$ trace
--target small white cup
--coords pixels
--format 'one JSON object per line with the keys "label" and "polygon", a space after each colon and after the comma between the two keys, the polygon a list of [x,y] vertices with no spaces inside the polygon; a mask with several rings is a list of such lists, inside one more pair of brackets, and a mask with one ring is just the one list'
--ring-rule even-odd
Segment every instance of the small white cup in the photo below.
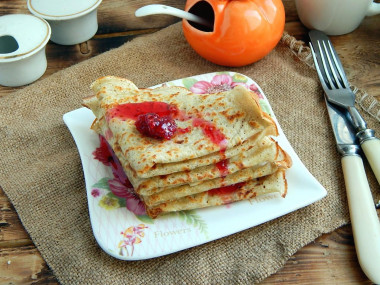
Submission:
{"label": "small white cup", "polygon": [[343,35],[351,32],[357,28],[366,16],[372,16],[380,13],[380,3],[374,3],[373,0],[295,0],[297,10],[300,20],[307,28],[319,30],[329,35]]}
{"label": "small white cup", "polygon": [[40,78],[46,72],[47,64],[45,49],[46,45],[50,39],[51,31],[49,24],[44,20],[32,15],[16,14],[0,16],[0,84],[4,86],[16,87],[31,83]]}
{"label": "small white cup", "polygon": [[27,0],[28,9],[31,13],[48,21],[52,30],[51,41],[63,45],[75,45],[86,41],[93,37],[96,33],[98,28],[97,15],[97,8],[103,0]]}

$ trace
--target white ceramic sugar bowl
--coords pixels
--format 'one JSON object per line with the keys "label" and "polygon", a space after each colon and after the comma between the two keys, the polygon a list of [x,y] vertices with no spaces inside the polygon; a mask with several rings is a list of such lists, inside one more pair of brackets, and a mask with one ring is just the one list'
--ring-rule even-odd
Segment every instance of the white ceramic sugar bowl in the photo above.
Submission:
{"label": "white ceramic sugar bowl", "polygon": [[46,72],[47,64],[45,49],[46,45],[50,38],[51,32],[49,24],[44,20],[32,15],[16,14],[0,16],[0,85],[15,87],[25,85],[33,82],[42,76]]}
{"label": "white ceramic sugar bowl", "polygon": [[51,41],[63,45],[72,45],[84,42],[93,37],[96,33],[98,28],[97,15],[97,8],[103,0],[27,0],[28,9],[31,13],[48,21],[52,30]]}

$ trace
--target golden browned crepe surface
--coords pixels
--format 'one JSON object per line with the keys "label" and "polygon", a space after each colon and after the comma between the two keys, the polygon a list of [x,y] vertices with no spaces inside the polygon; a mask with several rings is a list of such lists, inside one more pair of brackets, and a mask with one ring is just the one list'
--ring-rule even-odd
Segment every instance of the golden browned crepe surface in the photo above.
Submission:
{"label": "golden browned crepe surface", "polygon": [[[238,86],[228,91],[210,94],[195,94],[182,87],[170,87],[164,86],[153,89],[139,89],[129,80],[111,76],[98,78],[92,85],[94,95],[84,99],[83,104],[92,110],[96,118],[91,128],[105,138],[119,160],[129,180],[145,205],[148,215],[154,218],[163,213],[214,206],[253,198],[259,195],[276,192],[285,197],[287,187],[285,170],[291,166],[291,160],[288,154],[270,137],[278,135],[276,124],[270,116],[262,111],[257,96],[242,86]],[[137,121],[141,120],[141,116],[148,116],[152,114],[159,118],[169,118],[176,126],[175,132],[170,139],[151,136],[138,129]]]}

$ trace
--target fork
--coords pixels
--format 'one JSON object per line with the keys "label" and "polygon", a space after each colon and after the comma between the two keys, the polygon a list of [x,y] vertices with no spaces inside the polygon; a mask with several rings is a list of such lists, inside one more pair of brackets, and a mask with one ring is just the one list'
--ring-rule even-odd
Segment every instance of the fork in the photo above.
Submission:
{"label": "fork", "polygon": [[321,82],[322,86],[326,93],[327,100],[331,103],[347,110],[349,115],[349,119],[355,129],[357,138],[376,177],[379,184],[380,184],[380,140],[376,138],[372,129],[368,129],[365,121],[358,111],[355,106],[355,95],[351,89],[339,58],[328,37],[324,33],[314,30],[309,32],[311,38],[316,40],[311,47],[313,53],[319,54],[320,62],[316,61],[315,63],[317,72]]}

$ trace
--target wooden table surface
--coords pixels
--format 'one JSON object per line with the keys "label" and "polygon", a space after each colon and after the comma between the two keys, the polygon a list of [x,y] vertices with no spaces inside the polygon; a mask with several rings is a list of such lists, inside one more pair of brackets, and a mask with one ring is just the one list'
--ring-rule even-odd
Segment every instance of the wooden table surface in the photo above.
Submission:
{"label": "wooden table surface", "polygon": [[[47,46],[47,54],[48,66],[44,78],[60,70],[114,48],[140,35],[154,32],[173,23],[178,22],[177,18],[163,15],[146,18],[135,18],[134,11],[139,7],[156,2],[184,9],[185,1],[166,0],[162,1],[150,1],[142,0],[136,1],[103,0],[98,10],[99,29],[95,37],[84,43],[72,46],[62,46],[49,42]],[[361,270],[356,257],[352,233],[350,226],[344,226],[329,234],[325,234],[303,248],[290,258],[284,267],[275,274],[264,280],[262,284],[280,283],[285,284],[372,284]],[[57,280],[41,256],[23,227],[14,208],[0,187],[0,284],[58,284]],[[365,19],[357,30],[347,35],[331,37],[332,41],[340,55],[348,77],[352,84],[365,90],[370,94],[380,99],[380,16],[373,16]],[[286,12],[286,31],[300,40],[306,40],[307,29],[300,23],[293,0],[283,0]],[[21,13],[29,13],[25,0],[1,0],[0,5],[0,16],[8,14]],[[0,96],[4,96],[21,88],[0,87]]]}

